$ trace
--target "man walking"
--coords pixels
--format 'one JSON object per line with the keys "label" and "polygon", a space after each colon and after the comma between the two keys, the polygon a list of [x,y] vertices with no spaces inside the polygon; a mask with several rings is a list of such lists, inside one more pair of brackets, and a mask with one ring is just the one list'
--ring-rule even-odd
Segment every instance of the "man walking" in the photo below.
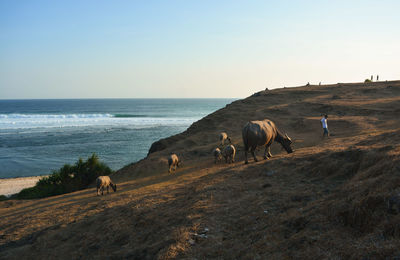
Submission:
{"label": "man walking", "polygon": [[323,118],[321,119],[321,123],[323,130],[323,137],[328,136],[329,136],[328,126],[327,121],[328,115],[325,114]]}

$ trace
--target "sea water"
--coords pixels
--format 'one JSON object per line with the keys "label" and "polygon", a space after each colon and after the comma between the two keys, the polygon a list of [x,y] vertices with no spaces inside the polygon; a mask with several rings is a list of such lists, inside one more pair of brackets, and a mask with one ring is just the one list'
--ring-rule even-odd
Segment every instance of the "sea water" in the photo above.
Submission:
{"label": "sea water", "polygon": [[86,159],[93,153],[97,154],[101,160],[115,170],[145,157],[152,143],[158,140],[181,132],[187,129],[192,123],[232,102],[234,99],[85,99],[77,100],[0,100],[0,178],[10,178],[31,176],[46,175],[68,163],[73,164],[80,158]]}

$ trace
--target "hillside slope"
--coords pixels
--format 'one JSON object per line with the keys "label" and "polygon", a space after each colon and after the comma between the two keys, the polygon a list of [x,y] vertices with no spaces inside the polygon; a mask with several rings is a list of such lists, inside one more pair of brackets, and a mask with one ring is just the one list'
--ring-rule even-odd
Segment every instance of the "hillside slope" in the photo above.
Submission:
{"label": "hillside slope", "polygon": [[[111,259],[130,258],[134,259],[209,258],[240,259],[331,258],[383,259],[400,255],[400,81],[387,82],[339,84],[279,89],[259,92],[248,98],[236,101],[195,123],[185,132],[159,141],[145,159],[119,170],[112,178],[118,183],[119,191],[98,198],[93,188],[69,194],[38,200],[0,202],[0,258],[98,258]],[[243,164],[243,148],[241,138],[241,128],[248,120],[273,119],[279,128],[295,140],[293,154],[287,154],[275,143],[272,148],[273,159]],[[210,153],[218,144],[218,133],[226,130],[239,150],[235,164],[214,164]],[[173,175],[167,173],[167,155],[176,152],[184,161],[184,165]],[[319,121],[323,112],[329,115],[328,123],[332,136],[326,139],[321,138],[322,131]],[[262,150],[257,153],[261,160]]]}

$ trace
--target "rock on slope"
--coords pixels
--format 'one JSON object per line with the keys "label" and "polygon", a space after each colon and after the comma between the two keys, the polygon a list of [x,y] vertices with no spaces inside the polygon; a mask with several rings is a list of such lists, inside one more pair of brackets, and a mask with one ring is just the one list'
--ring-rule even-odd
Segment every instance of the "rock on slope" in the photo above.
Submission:
{"label": "rock on slope", "polygon": [[[400,257],[400,210],[396,204],[400,199],[400,81],[363,84],[341,84],[280,89],[260,92],[246,99],[237,101],[193,124],[187,131],[161,141],[164,149],[155,149],[143,160],[119,170],[112,178],[120,184],[119,192],[97,198],[93,189],[40,200],[0,202],[0,258],[106,258],[159,259],[182,258],[247,258],[251,259],[282,258],[354,258],[377,259],[389,257]],[[246,121],[264,118],[272,119],[295,140],[295,153],[288,155],[277,145],[273,145],[273,159],[244,165],[240,131]],[[222,164],[214,165],[210,152],[218,143],[218,133],[222,131],[228,131],[238,149],[237,163],[228,165]],[[173,175],[167,175],[166,157],[172,151],[183,157],[184,166]],[[328,124],[333,137],[322,141],[319,119],[324,112],[329,114]]]}

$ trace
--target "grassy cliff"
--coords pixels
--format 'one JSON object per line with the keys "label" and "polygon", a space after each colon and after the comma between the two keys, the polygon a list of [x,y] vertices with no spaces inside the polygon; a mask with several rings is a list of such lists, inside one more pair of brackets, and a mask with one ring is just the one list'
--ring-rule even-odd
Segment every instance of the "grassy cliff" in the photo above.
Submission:
{"label": "grassy cliff", "polygon": [[[97,196],[93,188],[45,199],[25,201],[0,201],[0,258],[26,258],[33,255],[39,258],[125,258],[140,259],[205,258],[242,259],[329,258],[384,259],[388,257],[400,257],[400,107],[400,81],[385,82],[340,84],[279,89],[259,92],[246,99],[236,101],[196,122],[183,133],[161,140],[146,158],[137,163],[126,166],[111,176],[119,186],[119,191],[106,196]],[[272,119],[281,130],[295,140],[293,154],[286,154],[277,143],[272,146],[273,159],[244,165],[241,128],[248,120]],[[218,144],[218,134],[222,131],[228,132],[238,150],[236,164],[214,164],[210,153]],[[167,174],[167,155],[176,152],[183,160],[184,165],[174,174]],[[326,112],[329,116],[328,123],[332,137],[321,139],[322,132],[319,120]],[[261,149],[258,154],[261,160]]]}

